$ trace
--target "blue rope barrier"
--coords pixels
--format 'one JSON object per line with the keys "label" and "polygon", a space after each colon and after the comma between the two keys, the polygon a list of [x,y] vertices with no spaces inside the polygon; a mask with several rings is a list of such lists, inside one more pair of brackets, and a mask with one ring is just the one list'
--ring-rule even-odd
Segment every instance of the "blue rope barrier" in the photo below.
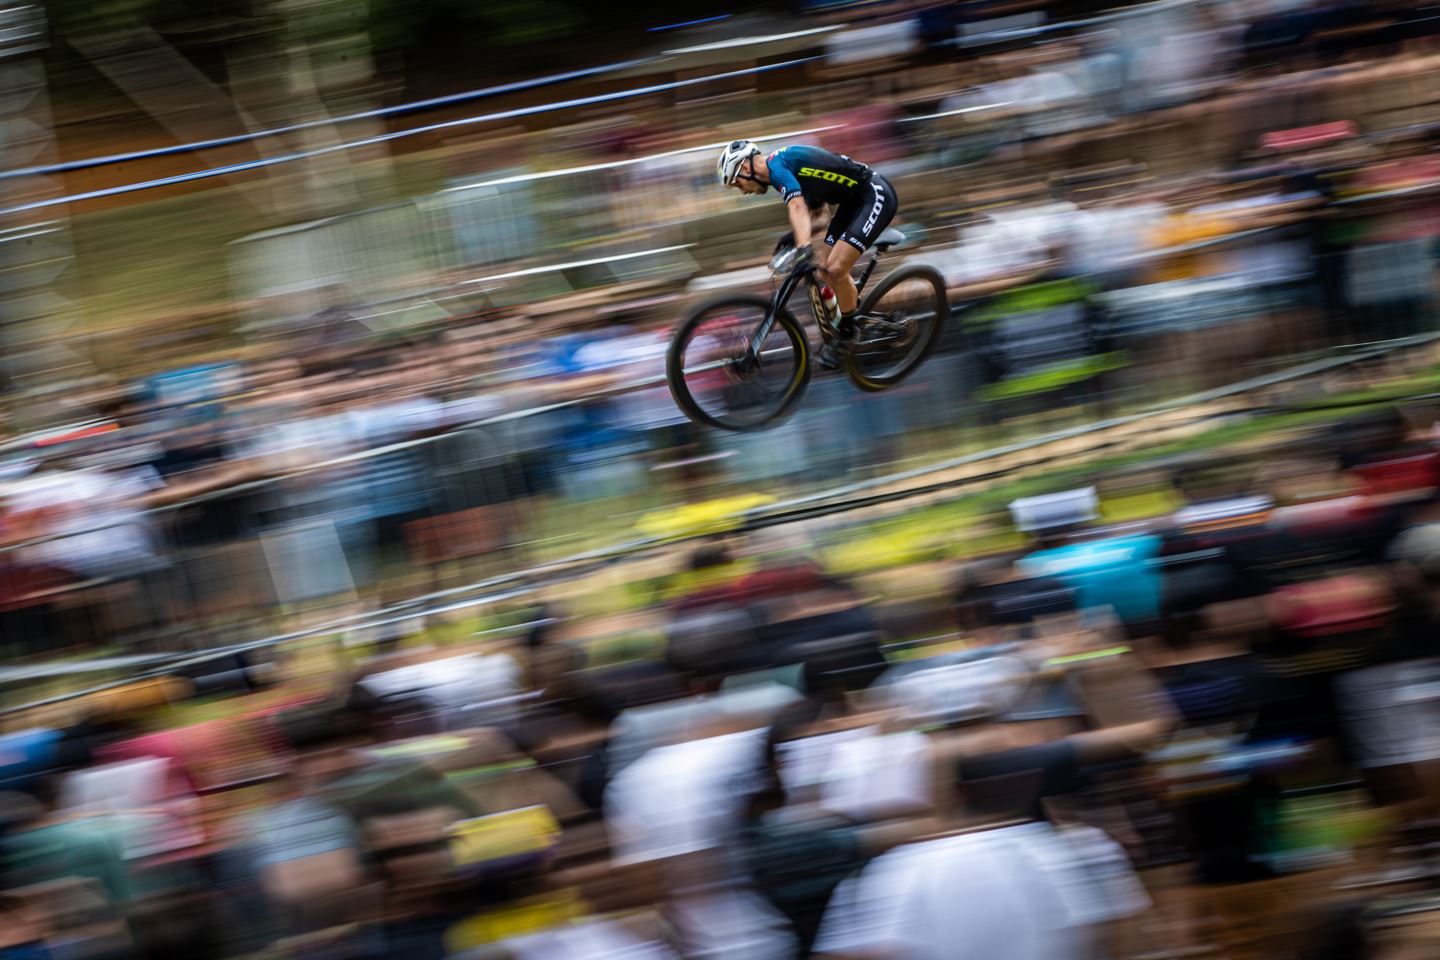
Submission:
{"label": "blue rope barrier", "polygon": [[727,19],[732,15],[728,13],[676,23],[651,27],[647,28],[647,32],[655,33],[721,21]]}
{"label": "blue rope barrier", "polygon": [[565,82],[654,62],[659,58],[645,58],[614,63],[514,82],[332,118],[309,121],[262,130],[175,145],[1,171],[0,179],[54,174],[149,158],[168,156],[233,145],[324,126],[417,112],[421,110]]}
{"label": "blue rope barrier", "polygon": [[0,209],[1,217],[77,202],[85,201],[249,171],[288,162],[374,145],[417,135],[481,123],[510,119],[563,109],[641,96],[719,80],[783,69],[819,59],[814,56],[784,62],[602,94],[519,108],[422,126],[355,141],[156,179],[51,198]]}

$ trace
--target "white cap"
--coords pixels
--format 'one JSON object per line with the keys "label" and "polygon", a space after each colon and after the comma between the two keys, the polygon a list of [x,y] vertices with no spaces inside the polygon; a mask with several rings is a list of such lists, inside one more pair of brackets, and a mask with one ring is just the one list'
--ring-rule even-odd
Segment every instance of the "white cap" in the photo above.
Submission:
{"label": "white cap", "polygon": [[1019,530],[1027,532],[1084,523],[1098,518],[1098,497],[1094,486],[1072,490],[1018,499],[1010,503],[1009,507],[1014,523]]}

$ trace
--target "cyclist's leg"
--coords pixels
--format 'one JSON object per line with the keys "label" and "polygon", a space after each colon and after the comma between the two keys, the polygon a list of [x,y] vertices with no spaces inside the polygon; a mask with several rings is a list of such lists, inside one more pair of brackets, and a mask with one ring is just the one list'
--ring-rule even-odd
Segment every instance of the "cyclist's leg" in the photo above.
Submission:
{"label": "cyclist's leg", "polygon": [[[827,242],[833,245],[824,267],[825,276],[835,290],[843,313],[849,315],[857,307],[858,293],[850,272],[861,253],[871,246],[893,219],[898,209],[898,198],[889,181],[877,174],[857,194],[856,199],[845,203],[832,222]],[[841,214],[849,214],[847,220]]]}
{"label": "cyclist's leg", "polygon": [[[854,324],[851,318],[857,306],[858,292],[850,271],[862,251],[851,242],[832,235],[837,232],[837,225],[843,223],[837,214],[836,223],[831,229],[832,236],[827,236],[828,249],[821,264],[821,275],[835,292],[841,314],[835,338],[827,340],[822,346],[819,355],[820,366],[825,369],[835,369],[842,365],[844,356],[855,333]],[[845,230],[838,230],[840,237],[845,237]]]}
{"label": "cyclist's leg", "polygon": [[875,174],[862,194],[861,212],[856,216],[844,236],[863,250],[873,245],[882,233],[890,224],[898,211],[898,196],[893,186],[882,176]]}
{"label": "cyclist's leg", "polygon": [[862,216],[864,211],[861,206],[862,193],[857,191],[856,196],[838,205],[827,229],[825,240],[826,248],[819,262],[821,277],[835,292],[842,314],[848,314],[854,310],[859,295],[849,272],[860,252],[853,249],[853,243],[841,243],[841,239],[850,231],[857,218]]}
{"label": "cyclist's leg", "polygon": [[857,305],[858,293],[851,271],[863,249],[844,239],[839,242],[832,241],[827,236],[827,244],[831,244],[821,267],[822,276],[835,292],[842,315],[848,315],[854,311]]}

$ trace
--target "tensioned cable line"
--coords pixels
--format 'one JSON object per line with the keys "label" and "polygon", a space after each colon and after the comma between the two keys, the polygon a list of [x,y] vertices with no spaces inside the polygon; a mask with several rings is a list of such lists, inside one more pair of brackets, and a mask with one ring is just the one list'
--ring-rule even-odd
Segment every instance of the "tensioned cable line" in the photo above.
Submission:
{"label": "tensioned cable line", "polygon": [[569,99],[547,104],[524,107],[426,125],[349,142],[156,179],[34,201],[0,210],[0,217],[77,202],[102,198],[232,174],[388,142],[413,136],[478,124],[647,95],[715,81],[785,69],[818,59],[813,56],[766,65],[687,79],[647,85],[616,92]]}

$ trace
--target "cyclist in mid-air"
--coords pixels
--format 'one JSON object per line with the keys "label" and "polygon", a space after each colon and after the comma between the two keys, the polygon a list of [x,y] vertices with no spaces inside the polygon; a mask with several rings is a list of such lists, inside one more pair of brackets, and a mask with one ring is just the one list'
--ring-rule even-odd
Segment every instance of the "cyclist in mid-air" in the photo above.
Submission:
{"label": "cyclist in mid-air", "polygon": [[841,314],[836,337],[824,343],[819,355],[822,368],[837,369],[855,336],[853,317],[859,295],[850,271],[858,258],[890,223],[898,209],[898,200],[892,184],[868,165],[811,145],[790,145],[767,155],[751,140],[735,140],[725,147],[719,159],[718,172],[722,186],[758,196],[774,185],[786,205],[794,243],[808,252],[812,229],[812,213],[827,205],[836,205],[825,238],[827,250],[817,264],[819,273],[834,292]]}

